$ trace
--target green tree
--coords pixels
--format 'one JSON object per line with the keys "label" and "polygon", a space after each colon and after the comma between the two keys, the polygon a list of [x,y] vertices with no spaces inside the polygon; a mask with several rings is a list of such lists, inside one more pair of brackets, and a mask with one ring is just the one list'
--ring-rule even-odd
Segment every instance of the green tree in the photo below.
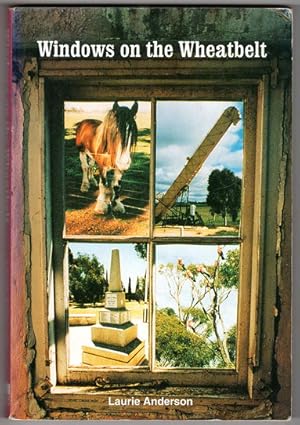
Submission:
{"label": "green tree", "polygon": [[236,357],[236,337],[237,329],[236,325],[235,325],[231,327],[228,332],[228,341],[227,339],[228,344],[228,348],[231,358],[235,359]]}
{"label": "green tree", "polygon": [[204,338],[188,331],[184,325],[175,314],[170,314],[165,310],[158,310],[156,316],[156,356],[159,366],[188,367],[209,367],[211,359],[213,355],[211,344]]}
{"label": "green tree", "polygon": [[[135,291],[135,297],[134,295],[135,300],[140,301],[144,301],[145,299],[146,281],[146,276],[138,276],[137,279]],[[147,294],[147,300],[148,298],[148,292]]]}
{"label": "green tree", "polygon": [[[232,291],[236,290],[238,285],[239,269],[239,249],[228,251],[226,260],[224,257],[222,247],[217,246],[217,259],[213,265],[193,264],[185,265],[182,259],[178,260],[177,264],[170,263],[166,265],[161,265],[158,271],[166,277],[170,295],[176,303],[176,316],[179,322],[188,330],[204,340],[210,348],[210,353],[213,353],[210,359],[212,365],[220,367],[233,367],[235,356],[235,348],[232,347],[235,343],[235,334],[226,328],[222,314],[222,305],[229,296]],[[170,338],[174,328],[169,329]]]}
{"label": "green tree", "polygon": [[208,180],[208,189],[207,203],[210,208],[212,215],[221,214],[224,219],[224,225],[227,226],[227,220],[228,214],[232,216],[232,221],[236,221],[237,219],[241,204],[241,179],[237,176],[235,176],[233,172],[226,168],[222,170],[215,169],[211,173]]}
{"label": "green tree", "polygon": [[134,245],[134,248],[137,254],[140,258],[145,259],[147,258],[147,244],[145,243],[138,243]]}
{"label": "green tree", "polygon": [[131,283],[131,279],[129,276],[128,289],[127,294],[127,298],[130,302],[132,299],[132,294]]}
{"label": "green tree", "polygon": [[70,298],[76,302],[81,304],[88,303],[92,303],[94,304],[102,298],[107,284],[104,271],[104,266],[100,264],[96,256],[90,256],[86,254],[78,254],[75,258],[69,250],[69,288]]}
{"label": "green tree", "polygon": [[222,262],[220,266],[219,279],[219,284],[226,288],[237,288],[239,283],[239,265],[240,253],[239,249],[235,249],[227,252],[226,257],[226,261]]}

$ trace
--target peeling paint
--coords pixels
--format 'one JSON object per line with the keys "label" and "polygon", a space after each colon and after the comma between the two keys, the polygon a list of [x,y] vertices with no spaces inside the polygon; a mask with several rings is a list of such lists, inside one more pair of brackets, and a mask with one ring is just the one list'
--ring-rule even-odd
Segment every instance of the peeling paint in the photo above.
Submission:
{"label": "peeling paint", "polygon": [[273,385],[275,390],[273,395],[274,409],[274,418],[289,417],[291,413],[290,406],[291,392],[290,388],[291,384],[291,359],[290,355],[291,339],[291,311],[290,307],[291,293],[291,257],[287,258],[290,253],[291,244],[290,201],[290,131],[291,127],[290,100],[290,87],[284,83],[284,107],[282,125],[282,146],[279,179],[279,184],[278,188],[280,192],[277,215],[278,224],[277,241],[277,279],[276,306],[278,310],[278,314],[275,321],[275,335],[273,365]]}
{"label": "peeling paint", "polygon": [[28,409],[29,417],[33,419],[40,419],[45,418],[47,414],[45,410],[41,408],[36,399],[32,391],[30,391],[27,396],[28,398]]}
{"label": "peeling paint", "polygon": [[37,61],[32,59],[24,63],[23,76],[24,78],[21,83],[23,104],[24,122],[23,129],[24,139],[27,143],[24,144],[24,152],[23,163],[25,166],[23,171],[24,193],[24,215],[25,219],[24,226],[25,258],[25,270],[26,298],[26,313],[25,320],[26,336],[25,345],[27,349],[25,362],[28,376],[28,391],[27,395],[28,403],[28,416],[35,419],[39,419],[45,417],[46,411],[40,407],[32,389],[35,364],[36,350],[35,352],[36,339],[33,330],[31,312],[31,269],[32,265],[31,258],[31,250],[32,246],[31,237],[31,231],[29,217],[27,173],[27,166],[28,162],[27,155],[27,144],[29,140],[29,129],[31,105],[30,98],[31,86],[36,85],[38,80],[37,75]]}
{"label": "peeling paint", "polygon": [[35,395],[37,398],[38,399],[42,399],[50,390],[53,385],[52,384],[48,378],[47,377],[44,379],[42,379],[35,385],[34,390]]}

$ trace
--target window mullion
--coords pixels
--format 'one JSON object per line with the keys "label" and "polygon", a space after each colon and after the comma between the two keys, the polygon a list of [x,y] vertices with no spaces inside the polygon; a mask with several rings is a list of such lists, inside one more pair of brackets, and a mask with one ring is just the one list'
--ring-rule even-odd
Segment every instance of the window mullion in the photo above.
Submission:
{"label": "window mullion", "polygon": [[60,196],[64,193],[64,156],[63,143],[64,137],[63,126],[58,125],[64,122],[63,114],[64,114],[62,95],[58,99],[56,98],[56,105],[52,104],[50,91],[54,88],[49,86],[49,96],[51,104],[50,109],[51,149],[52,187],[52,195],[53,213],[52,217],[53,223],[53,258],[55,289],[55,327],[56,349],[57,375],[57,379],[59,383],[64,383],[67,378],[67,359],[68,361],[67,346],[68,325],[67,321],[68,309],[67,289],[66,281],[67,259],[66,242],[62,240],[64,225],[64,196]]}
{"label": "window mullion", "polygon": [[148,255],[148,267],[150,291],[149,310],[149,350],[148,348],[149,356],[149,365],[151,372],[155,366],[155,283],[154,279],[155,273],[155,247],[153,241],[155,214],[154,216],[155,208],[155,172],[156,134],[156,101],[153,97],[151,100],[151,142],[150,165],[150,224],[150,239]]}
{"label": "window mullion", "polygon": [[239,289],[238,308],[237,335],[237,369],[239,376],[239,382],[244,385],[247,381],[248,365],[249,351],[248,353],[249,345],[250,308],[252,265],[252,258],[253,254],[257,255],[257,253],[253,253],[253,223],[255,219],[254,212],[254,205],[256,196],[255,175],[256,151],[256,117],[257,113],[256,109],[257,101],[256,91],[250,91],[245,102],[245,116],[244,149],[243,172],[242,203],[243,214],[241,222],[241,236],[242,240],[240,258],[240,280],[242,283]]}

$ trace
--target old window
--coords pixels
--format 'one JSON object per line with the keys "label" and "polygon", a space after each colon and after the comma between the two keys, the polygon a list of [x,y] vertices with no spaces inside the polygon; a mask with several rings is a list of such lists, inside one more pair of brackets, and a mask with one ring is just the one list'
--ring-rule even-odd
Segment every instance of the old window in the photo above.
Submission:
{"label": "old window", "polygon": [[[36,79],[30,82],[31,115],[36,121],[29,121],[29,140],[35,140],[34,144],[28,143],[28,211],[31,228],[32,323],[35,336],[35,374],[37,394],[44,394],[45,380],[51,379],[52,391],[42,397],[47,406],[57,402],[67,409],[78,396],[89,403],[86,386],[96,387],[95,401],[108,398],[100,388],[117,389],[121,386],[156,387],[171,386],[177,394],[196,392],[195,404],[202,402],[198,397],[218,388],[229,396],[230,403],[245,403],[252,408],[258,405],[268,390],[272,360],[275,288],[269,263],[264,263],[264,259],[273,245],[266,242],[272,240],[275,224],[273,210],[278,204],[273,180],[265,174],[273,169],[268,157],[275,154],[274,142],[280,133],[278,126],[267,124],[270,111],[278,111],[283,104],[273,97],[268,74],[272,69],[259,64],[246,79],[247,63],[241,62],[240,69],[228,70],[232,79],[217,74],[209,82],[199,77],[198,63],[181,70],[184,78],[163,78],[161,69],[151,68],[154,80],[149,78],[147,65],[142,78],[132,74],[132,70],[109,65],[100,79],[96,63],[89,64],[89,70],[80,69],[81,63],[66,62],[64,69],[58,70],[56,62],[41,62]],[[136,163],[140,165],[149,185],[149,195],[133,196],[131,182],[136,183],[138,172],[132,179],[125,175],[119,201],[134,208],[148,226],[141,226],[139,232],[100,234],[92,229],[102,220],[106,225],[128,228],[130,220],[123,220],[121,215],[107,211],[108,215],[93,215],[94,222],[84,223],[84,202],[95,206],[97,193],[92,186],[86,193],[79,190],[81,185],[80,162],[76,152],[78,174],[70,170],[69,144],[74,137],[70,129],[68,112],[80,114],[86,105],[91,109],[105,104],[112,108],[116,100],[131,110],[137,101],[140,112],[147,114],[147,124],[139,128],[139,142],[136,146],[128,172],[132,174]],[[241,207],[229,232],[228,226],[224,226],[225,214],[214,210],[216,223],[207,206],[198,201],[197,188],[207,198],[196,175],[180,181],[181,171],[190,168],[201,142],[216,143],[216,149],[231,146],[240,154],[233,174],[241,179]],[[194,126],[193,109],[203,107],[204,103],[209,106],[217,104],[219,109],[191,151],[181,150],[172,127],[166,134],[172,136],[167,141],[164,129],[163,109],[172,110],[175,125]],[[117,350],[113,349],[116,363],[122,358],[134,359],[135,364],[122,365],[112,363],[112,356],[106,364],[99,364],[99,351],[91,351],[93,323],[105,324],[108,339],[95,344],[106,344],[112,340],[111,321],[120,320],[127,336],[123,341],[124,348],[138,338],[138,344],[116,359]],[[93,264],[99,273],[101,306],[90,301],[90,310],[84,312],[70,300],[70,286],[82,280],[89,281],[89,275],[79,264],[86,259],[93,273]],[[103,290],[110,278],[110,264],[112,255],[120,258],[120,274],[114,269],[118,284],[118,294],[108,295],[103,312]],[[210,131],[219,129],[218,121],[228,109],[239,112],[235,120],[230,119],[222,130],[229,139],[211,140]],[[168,149],[172,145],[182,158],[178,168]],[[89,230],[74,232],[74,215],[81,214],[79,225]],[[180,189],[171,199],[167,198],[168,190],[179,180]],[[211,175],[211,153],[205,152],[202,169],[207,166]],[[136,296],[137,283],[141,288],[139,300],[128,301],[130,292]],[[166,170],[168,163],[160,160],[163,153],[175,165]],[[220,170],[232,167],[222,155]],[[228,268],[228,259],[237,266],[234,276]],[[116,313],[123,300],[128,310]],[[187,188],[189,184],[191,205],[186,202]],[[120,336],[116,332],[114,343],[120,344]],[[81,207],[76,212],[77,200],[81,200]],[[111,77],[121,72],[123,79]],[[78,119],[98,119],[95,115]],[[83,80],[82,73],[89,73],[89,78]],[[37,66],[33,60],[27,67]],[[196,211],[206,225],[202,225]],[[234,220],[230,213],[226,220]],[[90,330],[82,334],[83,327]],[[126,188],[126,178],[131,186]],[[127,316],[132,324],[128,327]],[[127,295],[120,289],[123,285]]]}
{"label": "old window", "polygon": [[[121,89],[111,84],[99,86],[96,79],[83,82],[80,78],[66,82],[47,77],[45,95],[48,118],[46,125],[46,141],[51,157],[51,193],[53,229],[54,309],[55,325],[52,342],[56,352],[57,383],[62,384],[70,382],[92,383],[101,375],[123,380],[133,382],[137,379],[145,382],[159,378],[173,385],[178,383],[180,369],[180,382],[188,384],[209,385],[215,382],[222,385],[246,387],[248,379],[248,359],[251,306],[249,302],[251,285],[255,285],[251,275],[252,261],[256,263],[253,247],[254,210],[262,207],[255,183],[255,170],[260,164],[256,123],[258,98],[257,85],[245,85],[238,89],[227,85],[208,85],[188,81],[174,90],[167,82],[159,86],[140,87],[132,82]],[[115,101],[130,109],[137,101],[138,142],[132,154],[132,163],[122,177],[120,199],[127,210],[126,214],[110,211],[100,215],[94,212],[98,188],[91,186],[86,193],[80,190],[82,172],[74,140],[74,125],[85,119],[105,119],[105,113],[112,108]],[[117,250],[120,258],[122,291],[126,291],[126,319],[112,318],[118,306],[114,304],[104,318],[99,300],[108,289],[111,254]],[[91,269],[93,257],[102,268],[99,275],[99,296],[94,301],[88,298],[89,308],[81,309],[79,296],[76,301],[76,285],[89,279],[79,261],[86,261]],[[211,193],[229,193],[232,185],[237,199],[235,209],[231,204],[221,207],[206,204],[209,176],[214,169],[221,174],[221,180]],[[107,336],[99,338],[91,335],[92,326],[106,326]],[[116,327],[125,329],[113,336],[113,320],[120,321]],[[203,140],[210,148],[197,152]],[[177,178],[188,170],[183,180]],[[90,157],[86,165],[94,166]],[[111,181],[114,177],[108,173],[107,180]],[[234,273],[228,269],[234,264]],[[126,324],[129,319],[131,328]]]}

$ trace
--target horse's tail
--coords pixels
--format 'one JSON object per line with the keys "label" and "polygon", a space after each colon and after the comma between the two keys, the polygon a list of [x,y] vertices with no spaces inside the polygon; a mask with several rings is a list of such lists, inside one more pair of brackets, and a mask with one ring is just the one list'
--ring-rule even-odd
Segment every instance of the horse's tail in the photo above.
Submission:
{"label": "horse's tail", "polygon": [[82,121],[74,124],[73,128],[75,129],[76,133],[76,146],[79,150],[80,151],[84,151],[86,147],[87,148],[88,148],[95,136],[97,128],[98,128],[101,123],[101,121],[92,119],[86,119]]}

